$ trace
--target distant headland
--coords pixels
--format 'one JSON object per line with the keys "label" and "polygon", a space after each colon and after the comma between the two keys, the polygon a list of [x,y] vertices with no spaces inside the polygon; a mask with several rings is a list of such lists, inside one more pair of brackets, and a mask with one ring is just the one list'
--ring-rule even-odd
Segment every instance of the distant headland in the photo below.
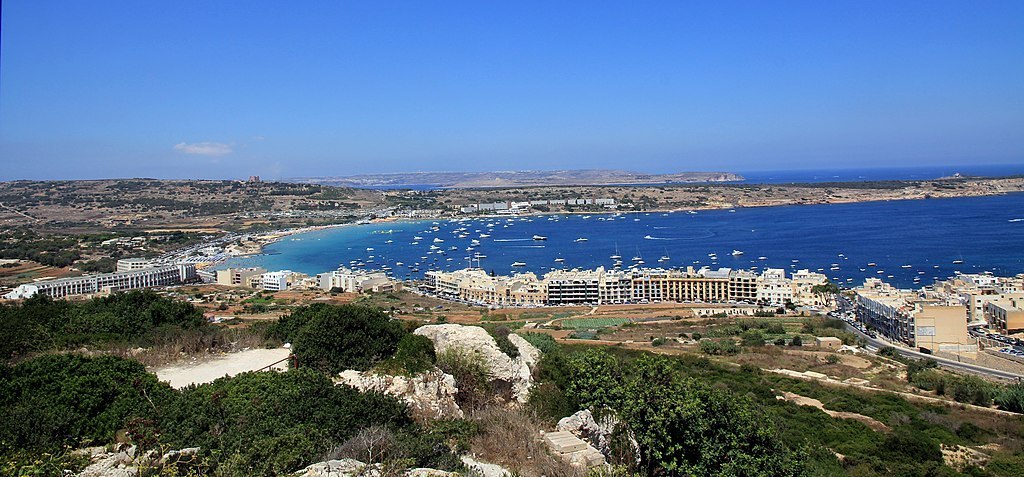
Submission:
{"label": "distant headland", "polygon": [[337,186],[358,187],[382,187],[427,186],[439,188],[474,188],[572,185],[578,186],[680,183],[729,182],[742,181],[744,177],[731,172],[684,172],[664,174],[653,174],[621,170],[599,169],[580,169],[578,170],[545,170],[478,172],[420,172],[369,174],[329,177],[303,177],[290,179],[286,181]]}

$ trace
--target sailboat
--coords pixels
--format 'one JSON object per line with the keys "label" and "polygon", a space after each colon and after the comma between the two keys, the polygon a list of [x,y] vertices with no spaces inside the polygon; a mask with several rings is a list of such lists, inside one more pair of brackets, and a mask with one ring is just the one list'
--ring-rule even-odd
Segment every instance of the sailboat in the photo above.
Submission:
{"label": "sailboat", "polygon": [[609,257],[613,260],[619,260],[622,258],[618,250],[617,244],[616,242],[615,250],[615,254]]}

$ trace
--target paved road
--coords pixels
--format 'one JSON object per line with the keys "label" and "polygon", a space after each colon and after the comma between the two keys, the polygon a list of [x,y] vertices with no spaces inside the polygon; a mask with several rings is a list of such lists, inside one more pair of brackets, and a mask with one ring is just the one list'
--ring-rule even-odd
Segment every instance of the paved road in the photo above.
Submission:
{"label": "paved road", "polygon": [[1024,375],[1003,371],[996,369],[960,362],[953,360],[919,352],[905,348],[894,346],[887,342],[880,339],[872,338],[852,326],[844,321],[846,327],[860,336],[865,339],[868,344],[880,349],[884,347],[892,347],[900,354],[907,357],[933,359],[942,366],[978,374],[1005,379],[1016,380],[1020,380],[1024,379]]}

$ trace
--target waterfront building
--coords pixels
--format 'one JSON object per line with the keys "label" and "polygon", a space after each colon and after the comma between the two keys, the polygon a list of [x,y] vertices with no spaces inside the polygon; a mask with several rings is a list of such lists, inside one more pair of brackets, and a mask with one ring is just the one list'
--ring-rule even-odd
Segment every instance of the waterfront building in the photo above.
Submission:
{"label": "waterfront building", "polygon": [[353,293],[391,291],[396,288],[396,283],[383,272],[372,272],[342,268],[334,271],[318,274],[316,278],[316,287],[325,290],[339,290],[346,293]]}
{"label": "waterfront building", "polygon": [[729,275],[729,296],[731,301],[750,303],[756,302],[758,290],[757,275],[752,272],[745,270],[732,270]]}
{"label": "waterfront building", "polygon": [[265,273],[260,275],[260,289],[270,291],[280,291],[287,290],[289,286],[288,280],[292,273],[289,269],[282,271],[278,271]]}
{"label": "waterfront building", "polygon": [[687,302],[727,302],[729,298],[729,283],[728,268],[723,271],[712,271],[708,269],[702,269],[696,272],[690,267],[685,271],[675,270],[647,269],[636,272],[632,278],[632,297],[634,302],[660,302],[664,301]]}
{"label": "waterfront building", "polygon": [[250,268],[229,268],[216,271],[216,282],[218,285],[233,286],[247,286],[251,287],[249,280],[252,277],[258,277],[267,272],[266,268],[252,267]]}
{"label": "waterfront building", "polygon": [[69,278],[42,280],[19,286],[3,297],[9,299],[17,299],[28,298],[37,294],[41,294],[54,298],[60,298],[77,295],[85,295],[173,285],[192,282],[196,279],[196,269],[194,264],[173,264],[136,270],[90,275]]}
{"label": "waterfront building", "polygon": [[826,302],[824,297],[812,291],[814,287],[828,283],[828,279],[824,274],[815,272],[806,269],[802,269],[792,273],[791,285],[793,289],[792,299],[794,303],[800,306],[825,307],[833,304]]}
{"label": "waterfront building", "polygon": [[757,291],[756,302],[772,306],[782,306],[794,300],[793,287],[791,281],[786,278],[784,269],[776,269],[770,268],[763,271],[757,280]]}
{"label": "waterfront building", "polygon": [[600,287],[604,273],[604,268],[584,271],[576,270],[567,271],[563,270],[552,271],[545,275],[544,280],[547,290],[548,304],[555,305],[588,304],[593,305],[601,303]]}

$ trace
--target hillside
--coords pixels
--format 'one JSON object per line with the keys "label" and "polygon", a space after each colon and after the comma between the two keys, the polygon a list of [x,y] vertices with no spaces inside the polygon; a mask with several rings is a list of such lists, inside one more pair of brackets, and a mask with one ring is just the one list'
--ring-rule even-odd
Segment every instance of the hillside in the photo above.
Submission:
{"label": "hillside", "polygon": [[427,186],[445,188],[507,187],[526,186],[576,185],[642,184],[720,182],[744,180],[741,176],[728,172],[684,172],[669,174],[649,174],[623,170],[583,169],[578,170],[472,172],[413,172],[407,173],[373,174],[333,177],[312,177],[289,179],[294,182],[356,187],[376,187]]}

